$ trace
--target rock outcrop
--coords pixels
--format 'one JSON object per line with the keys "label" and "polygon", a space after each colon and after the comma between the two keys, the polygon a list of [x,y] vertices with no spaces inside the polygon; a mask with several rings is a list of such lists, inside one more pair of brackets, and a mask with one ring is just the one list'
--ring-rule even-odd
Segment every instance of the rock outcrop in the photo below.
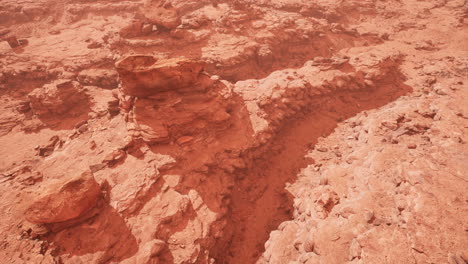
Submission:
{"label": "rock outcrop", "polygon": [[181,19],[178,13],[177,9],[172,6],[171,1],[161,0],[150,0],[146,2],[144,8],[144,15],[147,20],[152,23],[163,27],[167,29],[173,29],[177,27],[181,23]]}
{"label": "rock outcrop", "polygon": [[87,113],[89,106],[89,97],[84,91],[82,86],[77,82],[69,80],[58,80],[39,88],[33,90],[28,96],[33,113],[41,118],[52,119],[67,116],[78,116]]}
{"label": "rock outcrop", "polygon": [[227,87],[221,82],[212,80],[204,71],[204,63],[181,58],[164,60],[158,60],[154,57],[137,55],[124,58],[115,64],[122,80],[122,95],[129,104],[123,107],[129,112],[129,128],[134,138],[141,138],[147,142],[185,141],[182,138],[192,138],[201,134],[209,134],[228,128],[230,118],[229,109],[233,103],[231,99],[224,97],[228,95]]}
{"label": "rock outcrop", "polygon": [[165,60],[159,60],[153,56],[137,55],[132,55],[124,58],[116,63],[116,67],[122,82],[122,89],[124,94],[129,96],[146,97],[169,91],[203,91],[210,86],[212,82],[209,76],[203,73],[204,67],[203,62],[181,58],[177,58]]}

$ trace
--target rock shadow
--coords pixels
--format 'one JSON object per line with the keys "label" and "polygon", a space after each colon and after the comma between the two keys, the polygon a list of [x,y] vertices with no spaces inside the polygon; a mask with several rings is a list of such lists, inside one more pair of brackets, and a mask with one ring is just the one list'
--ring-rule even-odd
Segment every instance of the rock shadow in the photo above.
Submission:
{"label": "rock shadow", "polygon": [[51,235],[48,240],[56,246],[54,253],[60,256],[67,255],[67,259],[74,256],[84,256],[88,254],[92,255],[93,259],[89,259],[89,263],[106,263],[110,261],[117,262],[121,261],[130,257],[137,253],[138,249],[138,245],[136,239],[127,226],[123,218],[108,204],[103,204],[99,213],[95,216],[83,222],[59,231]]}

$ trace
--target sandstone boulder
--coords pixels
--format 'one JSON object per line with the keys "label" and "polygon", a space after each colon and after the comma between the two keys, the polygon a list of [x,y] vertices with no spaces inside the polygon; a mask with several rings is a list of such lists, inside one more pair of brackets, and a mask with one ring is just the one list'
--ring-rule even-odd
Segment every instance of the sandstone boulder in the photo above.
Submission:
{"label": "sandstone boulder", "polygon": [[72,179],[65,183],[60,187],[56,186],[50,188],[45,195],[32,203],[26,211],[25,214],[26,219],[30,222],[38,224],[51,223],[56,223],[74,219],[82,215],[95,205],[96,202],[100,193],[100,186],[95,180],[91,172],[86,172],[81,175]]}

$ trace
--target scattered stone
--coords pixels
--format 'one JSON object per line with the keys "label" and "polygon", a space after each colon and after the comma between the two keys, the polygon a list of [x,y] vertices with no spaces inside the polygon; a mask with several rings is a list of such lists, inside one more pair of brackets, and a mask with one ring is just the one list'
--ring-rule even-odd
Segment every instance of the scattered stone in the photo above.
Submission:
{"label": "scattered stone", "polygon": [[99,42],[95,41],[92,41],[91,43],[87,45],[87,48],[90,49],[97,49],[103,47],[103,44]]}
{"label": "scattered stone", "polygon": [[185,136],[183,137],[179,137],[181,138],[177,139],[177,144],[180,145],[185,145],[193,141],[194,139],[193,137],[189,136]]}
{"label": "scattered stone", "polygon": [[353,208],[348,206],[347,206],[340,208],[340,212],[339,212],[342,217],[348,219],[351,215],[355,214],[355,212]]}
{"label": "scattered stone", "polygon": [[417,145],[413,143],[409,144],[408,145],[408,149],[416,149],[417,147]]}
{"label": "scattered stone", "polygon": [[15,36],[11,36],[7,38],[6,39],[6,40],[10,46],[12,49],[13,47],[13,49],[18,47],[21,46],[21,45],[18,40]]}
{"label": "scattered stone", "polygon": [[356,258],[361,258],[361,247],[359,243],[356,239],[353,239],[351,242],[349,250],[349,260],[351,261]]}
{"label": "scattered stone", "polygon": [[369,210],[366,210],[364,213],[364,220],[368,223],[372,223],[375,219],[375,217],[373,211]]}
{"label": "scattered stone", "polygon": [[101,164],[90,165],[90,170],[93,174],[94,173],[103,169],[106,168],[106,164],[101,163]]}
{"label": "scattered stone", "polygon": [[112,166],[118,162],[124,159],[127,155],[127,154],[124,150],[120,149],[116,150],[115,150],[107,155],[102,162],[103,164],[107,164],[108,166]]}
{"label": "scattered stone", "polygon": [[39,146],[36,148],[39,156],[44,157],[50,156],[56,149],[62,147],[64,142],[65,141],[61,140],[58,136],[54,136],[49,139],[49,143],[48,144],[43,146]]}
{"label": "scattered stone", "polygon": [[153,244],[152,248],[151,249],[151,256],[157,256],[163,251],[166,246],[166,243],[164,241],[156,239]]}
{"label": "scattered stone", "polygon": [[154,31],[153,28],[154,28],[152,24],[144,24],[142,28],[141,27],[141,31],[142,35],[147,35]]}
{"label": "scattered stone", "polygon": [[320,178],[319,185],[328,185],[328,177],[324,176],[321,176]]}
{"label": "scattered stone", "polygon": [[1,28],[0,31],[0,37],[1,37],[11,32],[11,30],[6,28]]}
{"label": "scattered stone", "polygon": [[316,149],[318,150],[316,151],[323,152],[328,152],[328,149],[325,147],[320,147]]}
{"label": "scattered stone", "polygon": [[120,103],[119,99],[116,99],[112,100],[107,103],[108,107],[108,111],[111,117],[118,115],[120,113],[120,109],[119,104]]}
{"label": "scattered stone", "polygon": [[462,254],[458,254],[450,253],[448,255],[448,260],[449,264],[467,264],[468,262],[468,261]]}
{"label": "scattered stone", "polygon": [[21,113],[26,113],[31,111],[31,106],[29,101],[23,101],[18,104],[17,110]]}
{"label": "scattered stone", "polygon": [[37,183],[42,181],[43,180],[43,176],[41,172],[30,172],[24,174],[19,177],[18,176],[18,181],[22,183],[24,185],[31,186],[36,184]]}
{"label": "scattered stone", "polygon": [[164,175],[163,178],[165,182],[169,187],[174,188],[179,184],[181,177],[180,175]]}
{"label": "scattered stone", "polygon": [[304,251],[308,253],[309,252],[313,252],[314,250],[315,244],[314,237],[313,235],[309,235],[309,237],[304,241],[303,246]]}

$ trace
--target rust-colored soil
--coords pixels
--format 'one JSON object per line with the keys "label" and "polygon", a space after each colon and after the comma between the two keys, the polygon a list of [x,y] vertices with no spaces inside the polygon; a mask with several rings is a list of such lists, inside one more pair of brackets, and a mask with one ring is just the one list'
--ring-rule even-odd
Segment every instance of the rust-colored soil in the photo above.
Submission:
{"label": "rust-colored soil", "polygon": [[467,198],[468,58],[467,4],[465,0],[339,1],[272,0],[266,1],[237,0],[233,1],[203,0],[52,1],[0,0],[0,211],[0,263],[80,263],[167,264],[173,263],[242,264],[437,263],[468,264]]}

